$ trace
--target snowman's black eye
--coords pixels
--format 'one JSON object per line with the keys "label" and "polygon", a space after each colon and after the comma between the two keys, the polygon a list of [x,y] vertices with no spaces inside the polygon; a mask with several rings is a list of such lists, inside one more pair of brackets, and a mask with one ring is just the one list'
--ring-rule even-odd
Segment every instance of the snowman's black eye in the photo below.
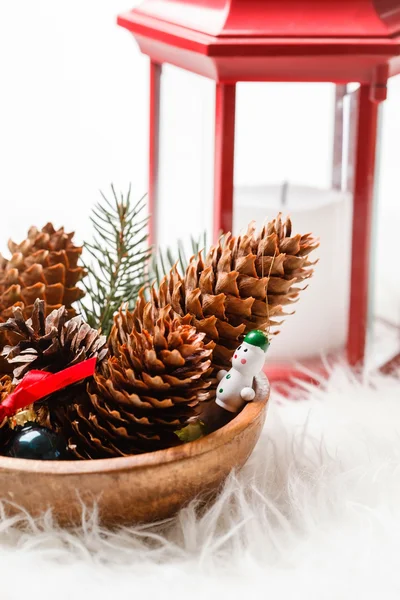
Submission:
{"label": "snowman's black eye", "polygon": [[239,350],[241,349],[241,345],[236,349]]}
{"label": "snowman's black eye", "polygon": [[244,349],[244,352],[247,352],[248,350],[249,349]]}

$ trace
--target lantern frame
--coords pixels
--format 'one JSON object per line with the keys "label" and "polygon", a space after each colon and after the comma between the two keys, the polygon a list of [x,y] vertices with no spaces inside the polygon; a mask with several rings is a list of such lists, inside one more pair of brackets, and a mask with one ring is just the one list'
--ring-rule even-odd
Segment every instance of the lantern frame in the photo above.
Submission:
{"label": "lantern frame", "polygon": [[[346,84],[356,82],[360,84],[352,129],[355,142],[352,168],[353,206],[351,283],[347,351],[348,362],[353,366],[363,362],[367,335],[370,255],[378,115],[378,104],[386,99],[388,78],[400,72],[400,2],[396,0],[333,0],[317,3],[312,0],[235,0],[147,0],[137,8],[118,17],[118,23],[133,34],[142,52],[150,57],[149,197],[150,212],[154,214],[157,207],[157,189],[160,121],[160,85],[162,66],[164,62],[216,81],[215,102],[214,211],[214,239],[221,231],[232,231],[236,82],[330,82],[337,85],[334,146],[333,186],[338,187],[341,180],[341,102]],[[150,223],[150,239],[155,242],[154,220]]]}

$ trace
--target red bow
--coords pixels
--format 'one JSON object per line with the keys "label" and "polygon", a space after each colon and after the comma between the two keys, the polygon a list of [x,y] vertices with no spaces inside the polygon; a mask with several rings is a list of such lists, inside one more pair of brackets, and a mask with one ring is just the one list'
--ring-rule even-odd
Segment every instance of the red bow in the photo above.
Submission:
{"label": "red bow", "polygon": [[24,408],[45,397],[51,394],[88,377],[94,375],[97,358],[91,358],[54,374],[43,371],[33,370],[27,373],[19,384],[12,393],[10,393],[0,406],[0,422],[7,417],[12,417],[20,409]]}

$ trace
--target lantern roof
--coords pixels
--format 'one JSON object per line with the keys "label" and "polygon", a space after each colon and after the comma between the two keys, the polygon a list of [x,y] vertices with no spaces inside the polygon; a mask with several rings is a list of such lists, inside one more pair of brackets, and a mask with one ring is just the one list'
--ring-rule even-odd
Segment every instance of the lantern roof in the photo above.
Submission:
{"label": "lantern roof", "polygon": [[143,52],[156,63],[168,63],[221,82],[254,81],[320,81],[373,83],[382,88],[386,86],[387,77],[400,73],[400,0],[145,0],[142,4],[131,11],[118,17],[118,23],[133,34]]}
{"label": "lantern roof", "polygon": [[145,0],[133,13],[145,15],[172,24],[187,28],[208,35],[218,37],[240,36],[251,37],[325,37],[329,38],[346,37],[390,37],[400,32],[400,0]]}

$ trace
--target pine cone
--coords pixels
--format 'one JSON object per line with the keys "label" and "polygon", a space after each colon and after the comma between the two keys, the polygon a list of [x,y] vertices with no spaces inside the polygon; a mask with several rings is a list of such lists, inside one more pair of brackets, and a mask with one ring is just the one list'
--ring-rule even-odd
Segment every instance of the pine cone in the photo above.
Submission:
{"label": "pine cone", "polygon": [[14,316],[5,323],[0,323],[0,332],[10,333],[19,340],[14,346],[6,346],[2,354],[13,369],[14,383],[18,383],[29,370],[35,369],[48,371],[54,373],[92,357],[97,356],[100,362],[107,353],[105,336],[101,336],[78,316],[69,319],[68,312],[64,306],[52,311],[46,318],[45,313],[45,304],[43,300],[36,300],[33,307],[31,318],[25,321],[22,310],[19,306],[13,309]]}
{"label": "pine cone", "polygon": [[[246,333],[253,329],[269,330],[281,326],[280,318],[286,316],[282,307],[296,302],[301,289],[297,285],[312,276],[312,264],[307,257],[319,244],[310,234],[292,236],[292,226],[289,217],[283,225],[280,215],[271,222],[256,236],[254,224],[250,225],[246,233],[236,238],[229,234],[210,250],[204,263],[201,254],[191,260],[183,278],[175,268],[162,282],[158,293],[153,290],[153,301],[159,308],[170,304],[175,312],[182,317],[189,314],[197,331],[206,333],[206,341],[212,340],[217,343],[212,357],[215,368],[229,368],[233,352]],[[135,325],[140,327],[140,315]]]}
{"label": "pine cone", "polygon": [[197,413],[200,403],[210,398],[210,359],[214,344],[203,344],[204,334],[196,332],[195,328],[188,324],[189,319],[173,318],[170,306],[158,311],[149,303],[142,305],[142,320],[147,326],[136,330],[134,326],[135,315],[126,310],[120,310],[116,316],[110,338],[110,357],[104,361],[89,388],[90,403],[76,403],[69,415],[73,432],[69,439],[69,446],[78,458],[96,458],[122,456],[146,452],[177,445],[181,442],[174,432],[185,426]]}
{"label": "pine cone", "polygon": [[[25,321],[20,307],[14,307],[14,316],[5,323],[0,324],[0,332],[11,333],[18,341],[15,346],[5,346],[2,355],[13,370],[14,384],[19,383],[25,374],[32,369],[44,370],[54,373],[92,357],[98,357],[98,365],[108,353],[105,336],[100,336],[98,332],[87,325],[79,315],[69,320],[66,308],[62,307],[45,316],[45,304],[43,300],[36,300],[33,307],[31,318]],[[88,401],[85,382],[80,382],[52,395],[47,399],[35,404],[35,409],[40,423],[54,430],[68,430],[69,426],[67,414],[69,405],[79,398],[79,402]]]}
{"label": "pine cone", "polygon": [[[72,304],[84,296],[85,292],[76,285],[86,274],[84,269],[77,264],[83,248],[75,246],[72,240],[74,233],[65,233],[63,227],[56,231],[50,222],[41,231],[34,227],[30,228],[27,239],[20,244],[9,241],[8,247],[12,255],[10,259],[5,259],[0,253],[0,322],[4,322],[7,318],[12,316],[12,310],[14,306],[20,306],[26,319],[31,315],[34,301],[39,298],[46,302],[46,315],[64,304],[70,317],[76,314]],[[0,349],[12,340],[6,338],[3,334],[0,338]]]}

